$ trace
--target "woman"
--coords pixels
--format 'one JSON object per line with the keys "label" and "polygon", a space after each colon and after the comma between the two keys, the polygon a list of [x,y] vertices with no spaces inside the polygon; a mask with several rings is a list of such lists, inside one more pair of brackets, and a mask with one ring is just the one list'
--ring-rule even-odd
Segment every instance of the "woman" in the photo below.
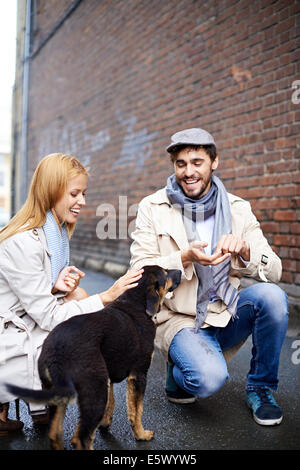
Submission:
{"label": "woman", "polygon": [[[0,232],[0,436],[22,428],[23,423],[8,419],[9,400],[16,399],[6,391],[5,383],[12,383],[33,388],[41,388],[38,374],[37,363],[43,342],[50,331],[59,323],[75,315],[97,311],[127,290],[135,287],[142,274],[142,270],[129,271],[104,292],[90,296],[77,285],[84,274],[74,266],[69,266],[69,241],[81,209],[85,204],[85,196],[88,176],[87,171],[77,159],[71,156],[56,153],[45,157],[38,166],[33,176],[27,200],[22,208]],[[31,416],[40,414],[41,410],[30,404]]]}

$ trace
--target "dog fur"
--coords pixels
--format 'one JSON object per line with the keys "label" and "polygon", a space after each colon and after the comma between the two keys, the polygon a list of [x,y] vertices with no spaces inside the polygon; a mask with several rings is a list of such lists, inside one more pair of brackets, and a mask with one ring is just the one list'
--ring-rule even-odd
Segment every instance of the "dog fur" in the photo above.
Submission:
{"label": "dog fur", "polygon": [[143,400],[147,378],[147,373],[150,366],[154,348],[155,326],[151,317],[159,311],[167,293],[174,290],[180,283],[182,273],[178,270],[166,270],[157,266],[145,266],[143,275],[137,287],[128,290],[117,299],[99,312],[75,316],[59,325],[50,332],[43,345],[38,365],[40,378],[43,386],[43,390],[31,390],[6,384],[11,393],[29,402],[44,403],[50,405],[52,416],[49,433],[52,449],[63,449],[63,423],[67,404],[76,397],[81,415],[73,437],[72,442],[76,449],[92,450],[95,433],[99,426],[109,428],[112,421],[114,406],[113,384],[120,382],[127,378],[127,402],[128,416],[135,438],[139,440],[151,440],[154,432],[144,429],[142,424]]}

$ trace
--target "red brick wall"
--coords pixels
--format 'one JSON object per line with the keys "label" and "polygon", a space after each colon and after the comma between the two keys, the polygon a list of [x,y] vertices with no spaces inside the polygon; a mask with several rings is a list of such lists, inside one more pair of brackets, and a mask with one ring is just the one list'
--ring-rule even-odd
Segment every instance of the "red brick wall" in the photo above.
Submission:
{"label": "red brick wall", "polygon": [[[41,157],[54,151],[71,152],[92,168],[88,197],[88,206],[82,215],[72,242],[73,251],[89,258],[127,264],[130,240],[98,240],[95,229],[101,218],[95,211],[100,204],[109,203],[118,208],[118,196],[128,196],[128,207],[162,186],[172,170],[164,150],[172,133],[183,128],[200,126],[212,133],[217,143],[221,162],[219,174],[229,190],[250,201],[268,239],[283,260],[283,285],[291,295],[300,296],[300,244],[299,223],[300,201],[299,185],[300,105],[292,85],[300,76],[299,46],[300,6],[299,1],[244,0],[236,1],[150,0],[83,0],[61,25],[59,21],[75,2],[53,0],[39,3],[34,23],[35,31],[32,46],[33,55],[30,66],[28,153],[30,175]],[[41,46],[50,33],[50,39]]]}

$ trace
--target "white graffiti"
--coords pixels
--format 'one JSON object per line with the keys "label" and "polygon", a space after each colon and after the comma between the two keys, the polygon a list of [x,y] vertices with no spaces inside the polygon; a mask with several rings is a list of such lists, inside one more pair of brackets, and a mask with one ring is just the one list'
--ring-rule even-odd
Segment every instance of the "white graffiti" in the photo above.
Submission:
{"label": "white graffiti", "polygon": [[[38,154],[40,159],[45,155],[56,152],[71,154],[79,158],[84,165],[90,165],[93,154],[102,151],[111,139],[111,134],[109,129],[104,129],[100,130],[95,134],[91,134],[88,129],[86,121],[76,122],[61,123],[60,120],[56,120],[43,129],[39,135]],[[132,116],[128,118],[122,118],[120,112],[117,112],[117,119],[125,129],[126,133],[122,141],[121,154],[117,156],[112,165],[113,168],[131,165],[135,165],[133,171],[136,172],[141,170],[145,162],[150,156],[152,152],[152,141],[156,137],[157,132],[148,133],[146,128],[136,131],[134,130],[137,120],[136,116]]]}
{"label": "white graffiti", "polygon": [[118,111],[117,113],[117,118],[122,125],[126,128],[127,132],[123,142],[121,153],[121,157],[115,160],[112,167],[121,167],[131,165],[135,163],[135,167],[134,172],[140,171],[143,167],[144,163],[150,156],[152,152],[152,141],[156,136],[158,132],[148,133],[146,127],[139,131],[133,131],[137,121],[136,116],[131,116],[130,118],[124,119]]}
{"label": "white graffiti", "polygon": [[38,150],[40,158],[48,154],[56,152],[60,152],[77,156],[84,165],[89,165],[91,161],[92,153],[101,151],[107,144],[110,140],[110,133],[108,129],[101,130],[95,134],[88,133],[86,121],[82,121],[78,123],[72,122],[61,125],[58,120],[44,128],[40,135],[39,145]]}

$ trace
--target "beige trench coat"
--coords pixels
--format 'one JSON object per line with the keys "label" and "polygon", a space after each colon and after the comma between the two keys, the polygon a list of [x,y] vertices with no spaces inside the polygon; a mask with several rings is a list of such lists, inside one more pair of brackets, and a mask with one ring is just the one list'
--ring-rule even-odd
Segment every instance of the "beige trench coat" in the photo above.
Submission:
{"label": "beige trench coat", "polygon": [[[161,310],[154,318],[157,327],[156,340],[156,345],[167,360],[170,343],[176,333],[185,327],[194,327],[197,295],[198,281],[193,263],[184,269],[181,260],[181,250],[188,248],[188,240],[180,211],[170,204],[165,189],[161,189],[145,198],[140,202],[136,221],[136,228],[132,235],[133,241],[131,247],[131,266],[136,268],[149,264],[157,264],[164,268],[182,270],[182,281],[172,297],[166,300]],[[259,224],[251,210],[251,206],[247,201],[228,193],[232,218],[232,233],[245,240],[250,244],[251,259],[247,266],[237,257],[232,257],[229,280],[236,288],[240,288],[240,280],[242,276],[247,276],[260,281],[277,283],[280,279],[282,270],[280,259],[272,250],[262,232]],[[225,327],[230,319],[230,314],[221,300],[220,301],[209,304],[205,326],[210,325],[214,326]],[[228,361],[232,355],[238,348],[223,353]]]}
{"label": "beige trench coat", "polygon": [[26,387],[41,388],[37,367],[37,361],[44,341],[50,331],[61,322],[75,315],[96,311],[104,307],[98,295],[94,295],[80,301],[71,301],[63,304],[63,294],[51,295],[51,255],[48,250],[44,233],[42,227],[17,234],[7,239],[0,244],[0,404],[16,398],[6,391],[5,384],[7,382]]}

